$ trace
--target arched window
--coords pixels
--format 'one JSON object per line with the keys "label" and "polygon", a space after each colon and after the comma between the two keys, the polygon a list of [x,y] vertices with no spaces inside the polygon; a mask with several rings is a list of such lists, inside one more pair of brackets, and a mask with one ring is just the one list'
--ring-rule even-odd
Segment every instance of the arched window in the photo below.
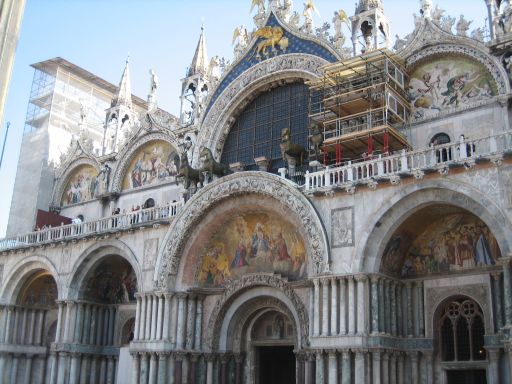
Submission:
{"label": "arched window", "polygon": [[[436,149],[436,159],[438,163],[448,161],[452,159],[451,148],[446,148],[442,148]],[[447,134],[443,133],[438,133],[431,139],[430,145],[435,147],[450,143],[450,138]]]}
{"label": "arched window", "polygon": [[482,311],[476,302],[470,299],[464,298],[453,300],[445,305],[441,314],[438,328],[439,336],[439,345],[442,362],[461,362],[486,360],[486,352],[484,346],[484,335],[485,331]]}
{"label": "arched window", "polygon": [[222,153],[221,162],[225,164],[230,164],[240,162],[244,164],[247,170],[258,170],[254,158],[265,157],[271,161],[269,169],[273,172],[277,172],[277,169],[283,166],[280,144],[282,131],[285,127],[290,129],[292,142],[307,148],[308,136],[307,126],[308,122],[308,87],[301,83],[294,83],[273,89],[258,96],[239,114],[229,133]]}

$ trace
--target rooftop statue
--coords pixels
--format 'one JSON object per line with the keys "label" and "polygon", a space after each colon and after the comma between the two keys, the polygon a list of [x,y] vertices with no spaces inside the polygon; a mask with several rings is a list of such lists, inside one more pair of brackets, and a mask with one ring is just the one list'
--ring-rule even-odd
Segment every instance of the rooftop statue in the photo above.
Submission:
{"label": "rooftop statue", "polygon": [[333,20],[332,19],[335,29],[335,33],[333,43],[334,41],[335,46],[339,49],[344,45],[345,41],[345,37],[342,28],[343,23],[349,24],[348,23],[348,17],[346,13],[343,9],[338,10],[340,11],[335,11],[334,15]]}
{"label": "rooftop statue", "polygon": [[467,36],[467,32],[472,21],[469,21],[464,18],[464,15],[460,15],[460,17],[456,25],[457,35],[460,36]]}
{"label": "rooftop statue", "polygon": [[312,0],[306,0],[308,1],[304,3],[304,8],[303,15],[305,19],[304,24],[302,28],[304,32],[308,33],[312,33],[314,28],[312,16],[313,12],[316,12],[319,16],[319,13],[315,5]]}
{"label": "rooftop statue", "polygon": [[283,161],[287,163],[289,167],[293,167],[297,165],[302,166],[304,162],[306,155],[306,151],[304,147],[298,144],[292,143],[290,129],[285,127],[282,131],[281,138],[280,147],[282,154]]}
{"label": "rooftop statue", "polygon": [[282,7],[280,7],[280,15],[283,20],[287,23],[289,23],[292,17],[293,13],[293,1],[291,0],[284,0],[284,3]]}
{"label": "rooftop statue", "polygon": [[264,2],[266,1],[262,0],[252,0],[251,10],[249,11],[253,12],[251,11],[255,8],[253,7],[258,7],[258,14],[265,14],[266,11]]}
{"label": "rooftop statue", "polygon": [[420,12],[425,19],[429,19],[429,21],[432,17],[432,0],[421,0],[421,8]]}
{"label": "rooftop statue", "polygon": [[249,35],[247,30],[245,26],[241,24],[241,26],[235,28],[233,35],[233,37],[232,44],[235,45],[234,50],[234,54],[235,58],[237,58],[241,56],[245,50],[249,43]]}
{"label": "rooftop statue", "polygon": [[[263,38],[264,40],[258,43],[255,53],[256,58],[261,59],[263,55],[263,57],[267,57],[271,54],[277,52],[276,47],[277,45],[284,53],[288,46],[288,38],[284,36],[284,30],[280,27],[276,27],[266,26],[261,28],[254,32],[254,36],[259,38]],[[266,49],[270,47],[271,48],[270,52]]]}

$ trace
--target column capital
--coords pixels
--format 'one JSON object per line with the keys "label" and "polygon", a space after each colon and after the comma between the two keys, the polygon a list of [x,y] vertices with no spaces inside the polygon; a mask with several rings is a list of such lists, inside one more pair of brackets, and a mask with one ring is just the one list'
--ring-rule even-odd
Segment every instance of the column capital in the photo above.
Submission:
{"label": "column capital", "polygon": [[495,272],[491,272],[491,275],[495,281],[499,281],[501,277],[502,271],[493,271]]}
{"label": "column capital", "polygon": [[200,354],[196,353],[190,353],[189,356],[190,361],[193,362],[197,362],[199,360]]}
{"label": "column capital", "polygon": [[236,353],[234,354],[235,362],[238,363],[242,363],[244,361],[245,357],[245,353]]}
{"label": "column capital", "polygon": [[219,358],[222,364],[224,364],[228,363],[232,355],[229,353],[221,353],[223,354],[219,354]]}
{"label": "column capital", "polygon": [[354,278],[357,282],[364,282],[368,280],[368,279],[367,275],[363,274],[357,274],[359,275],[355,275]]}
{"label": "column capital", "polygon": [[419,357],[418,355],[418,351],[407,351],[406,354],[412,361],[417,361]]}
{"label": "column capital", "polygon": [[430,359],[431,360],[433,356],[433,350],[422,350],[421,353],[426,359]]}
{"label": "column capital", "polygon": [[503,256],[497,260],[499,264],[505,267],[505,266],[509,266],[512,261],[512,253],[508,253],[507,256]]}
{"label": "column capital", "polygon": [[371,283],[375,283],[374,284],[378,283],[381,278],[381,276],[377,275],[371,275],[370,278]]}

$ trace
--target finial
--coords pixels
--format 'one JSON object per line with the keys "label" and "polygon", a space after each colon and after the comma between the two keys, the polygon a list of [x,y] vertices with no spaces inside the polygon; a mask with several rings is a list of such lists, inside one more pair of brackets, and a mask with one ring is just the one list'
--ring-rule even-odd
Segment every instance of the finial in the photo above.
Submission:
{"label": "finial", "polygon": [[130,52],[128,52],[126,60],[126,64],[129,64],[130,56]]}

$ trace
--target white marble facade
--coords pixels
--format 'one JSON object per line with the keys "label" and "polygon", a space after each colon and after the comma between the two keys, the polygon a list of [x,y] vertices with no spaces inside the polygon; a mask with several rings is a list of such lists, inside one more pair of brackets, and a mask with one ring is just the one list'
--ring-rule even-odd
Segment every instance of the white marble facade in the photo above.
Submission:
{"label": "white marble facade", "polygon": [[[231,66],[208,93],[204,118],[191,127],[177,125],[178,119],[166,120],[152,109],[132,131],[125,146],[112,156],[96,157],[77,143],[69,158],[60,166],[50,205],[69,217],[83,216],[82,222],[0,240],[0,382],[47,383],[235,384],[264,382],[271,348],[291,358],[291,368],[283,368],[283,383],[450,383],[454,376],[470,369],[485,376],[488,383],[504,383],[512,381],[512,278],[511,274],[512,202],[512,132],[509,120],[510,83],[503,59],[510,48],[506,32],[486,45],[473,39],[444,32],[430,16],[421,19],[399,54],[410,72],[418,73],[414,110],[407,136],[412,150],[391,156],[385,170],[375,161],[373,177],[364,178],[356,168],[332,169],[306,175],[306,185],[299,186],[281,176],[261,171],[238,172],[209,181],[191,197],[176,182],[180,170],[174,157],[188,136],[196,147],[188,148],[193,166],[198,166],[200,147],[207,146],[219,160],[232,120],[254,95],[281,80],[297,81],[319,78],[326,59],[299,52],[281,53],[261,61],[226,85]],[[481,342],[471,358],[446,359],[441,341],[445,307],[450,303],[461,303],[473,321],[481,321]],[[104,192],[73,204],[61,198],[78,180],[74,172],[86,166],[100,173],[107,163],[109,170]],[[468,91],[471,75],[458,75],[456,65],[451,69],[460,82],[435,80],[434,63],[463,58],[465,71],[476,68],[493,86],[486,90],[480,82]],[[287,33],[312,40],[340,59],[343,55],[327,40],[280,20]],[[442,147],[429,146],[439,132],[448,135],[452,142]],[[332,172],[341,172],[355,177],[342,184],[332,183]],[[382,2],[362,2],[365,7],[382,7]],[[270,17],[275,4],[256,18]],[[216,95],[216,85],[224,86]]]}

